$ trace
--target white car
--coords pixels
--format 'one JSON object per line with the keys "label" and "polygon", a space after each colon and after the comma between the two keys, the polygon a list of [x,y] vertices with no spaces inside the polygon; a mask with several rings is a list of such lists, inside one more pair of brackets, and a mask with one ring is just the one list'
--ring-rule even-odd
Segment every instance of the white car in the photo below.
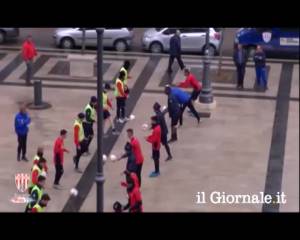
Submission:
{"label": "white car", "polygon": [[[170,39],[175,33],[177,29],[175,28],[151,28],[146,30],[143,36],[142,42],[144,50],[149,51],[153,53],[158,53],[165,52],[169,51],[169,45]],[[181,35],[180,34],[181,42],[181,50],[184,52],[199,52],[203,53],[205,49],[206,39],[206,32],[207,28],[179,28]],[[209,55],[216,55],[219,51],[222,34],[218,29],[210,28],[210,42]]]}
{"label": "white car", "polygon": [[[105,28],[103,35],[103,47],[110,47],[116,50],[121,52],[125,51],[130,48],[133,36],[132,29],[126,28]],[[82,45],[83,41],[82,35],[83,36],[83,28],[58,28],[53,35],[56,46],[66,49],[71,49]],[[97,34],[95,28],[86,28],[85,31],[86,38],[85,39],[85,45],[89,47],[97,47]]]}

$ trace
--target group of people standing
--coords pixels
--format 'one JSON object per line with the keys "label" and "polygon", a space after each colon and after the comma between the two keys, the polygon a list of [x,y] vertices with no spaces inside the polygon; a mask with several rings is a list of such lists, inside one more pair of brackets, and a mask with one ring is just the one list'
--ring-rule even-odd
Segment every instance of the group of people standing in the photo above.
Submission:
{"label": "group of people standing", "polygon": [[[267,82],[266,58],[266,56],[261,46],[257,45],[255,53],[253,57],[253,60],[255,64],[256,78],[256,80],[254,88],[257,90],[265,91],[268,89]],[[244,49],[242,44],[238,44],[234,52],[233,59],[237,69],[237,89],[242,90],[244,89],[244,80],[248,55],[247,51]]]}

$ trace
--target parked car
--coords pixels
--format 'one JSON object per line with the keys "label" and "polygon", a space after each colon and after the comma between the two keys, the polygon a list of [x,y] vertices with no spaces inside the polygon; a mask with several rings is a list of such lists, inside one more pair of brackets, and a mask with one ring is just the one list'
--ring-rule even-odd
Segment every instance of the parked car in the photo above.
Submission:
{"label": "parked car", "polygon": [[19,35],[19,28],[0,28],[0,44],[3,43],[8,40],[11,39],[17,38]]}
{"label": "parked car", "polygon": [[[153,53],[159,53],[164,52],[169,50],[169,45],[170,39],[175,33],[177,29],[175,28],[152,28],[147,30],[146,30],[143,36],[142,42],[144,50],[149,51]],[[206,42],[206,32],[207,28],[179,28],[181,35],[180,34],[181,40],[181,47],[183,52],[199,52],[204,53]],[[219,51],[222,34],[219,30],[214,28],[210,28],[210,46],[209,51],[210,55],[216,55]]]}
{"label": "parked car", "polygon": [[[103,47],[112,47],[118,51],[124,51],[130,48],[133,35],[132,29],[126,28],[105,28],[103,35]],[[77,47],[82,46],[83,41],[82,40],[83,32],[83,28],[58,28],[53,35],[56,46],[66,49],[71,49]],[[95,28],[86,28],[85,31],[86,38],[85,41],[85,45],[91,47],[97,47],[97,34]]]}
{"label": "parked car", "polygon": [[248,54],[251,58],[254,55],[255,49],[257,45],[261,45],[267,54],[273,54],[294,55],[299,57],[299,28],[242,28],[237,31],[235,39],[235,44],[239,43],[244,45],[248,52]]}

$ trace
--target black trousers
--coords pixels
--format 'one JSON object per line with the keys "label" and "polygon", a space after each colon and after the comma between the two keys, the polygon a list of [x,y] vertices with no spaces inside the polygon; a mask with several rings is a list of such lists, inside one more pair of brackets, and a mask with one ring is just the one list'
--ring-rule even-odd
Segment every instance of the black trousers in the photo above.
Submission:
{"label": "black trousers", "polygon": [[152,157],[154,161],[155,171],[157,173],[161,172],[160,171],[159,167],[160,151],[158,150],[154,150],[153,148],[152,153]]}
{"label": "black trousers", "polygon": [[194,89],[191,95],[191,99],[194,101],[197,100],[198,97],[201,91],[202,90],[196,90]]}
{"label": "black trousers", "polygon": [[235,66],[237,67],[237,86],[242,86],[243,88],[244,81],[245,71],[245,67],[247,67],[243,64],[244,65],[239,65]]}
{"label": "black trousers", "polygon": [[198,121],[199,121],[200,117],[198,112],[195,109],[192,103],[192,102],[191,98],[188,102],[182,105],[181,110],[180,121],[180,125],[184,124],[183,123],[183,114],[185,110],[185,109],[187,106]]}
{"label": "black trousers", "polygon": [[86,147],[86,151],[89,151],[89,147],[93,139],[94,135],[93,127],[93,123],[91,123],[83,122],[84,133],[86,138],[87,138]]}
{"label": "black trousers", "polygon": [[170,148],[168,144],[167,135],[168,134],[162,134],[161,138],[161,142],[164,146],[168,155],[168,157],[172,157],[170,150]]}
{"label": "black trousers", "polygon": [[182,70],[183,70],[185,66],[184,65],[184,64],[181,58],[181,55],[175,55],[177,56],[170,55],[169,58],[168,72],[169,70],[170,72],[172,67],[175,57],[181,69]]}
{"label": "black trousers", "polygon": [[25,135],[18,135],[18,144],[17,153],[19,158],[21,153],[22,151],[22,157],[25,157],[26,156],[27,140],[27,134]]}
{"label": "black trousers", "polygon": [[75,164],[75,168],[77,169],[79,164],[80,156],[81,158],[82,154],[86,152],[87,140],[82,140],[84,141],[80,142],[80,149],[76,148]]}
{"label": "black trousers", "polygon": [[125,117],[125,110],[126,102],[126,98],[122,97],[118,97],[116,98],[117,108],[117,119],[121,119],[119,118],[124,119]]}
{"label": "black trousers", "polygon": [[32,76],[33,66],[33,62],[34,61],[30,60],[26,62],[26,84],[29,84],[31,80]]}
{"label": "black trousers", "polygon": [[138,178],[139,182],[139,186],[141,186],[141,177],[142,165],[144,164],[138,164],[136,168],[136,174]]}
{"label": "black trousers", "polygon": [[54,184],[58,185],[61,178],[64,172],[63,165],[61,164],[59,155],[57,154],[55,157],[55,177]]}

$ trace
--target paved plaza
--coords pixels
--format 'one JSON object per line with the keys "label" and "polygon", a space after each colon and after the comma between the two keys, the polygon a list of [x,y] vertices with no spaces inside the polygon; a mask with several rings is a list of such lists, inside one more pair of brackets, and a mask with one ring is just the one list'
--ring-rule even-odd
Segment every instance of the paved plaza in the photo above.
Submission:
{"label": "paved plaza", "polygon": [[[137,117],[128,123],[116,125],[121,135],[105,138],[103,148],[106,155],[112,154],[120,155],[127,140],[126,129],[131,127],[140,141],[145,159],[142,174],[142,189],[144,212],[226,212],[299,211],[299,62],[290,60],[270,60],[267,64],[269,87],[266,93],[254,91],[255,71],[253,62],[247,63],[244,91],[236,91],[236,74],[232,59],[224,57],[222,63],[221,74],[218,74],[218,58],[212,58],[210,75],[216,107],[208,113],[199,103],[194,105],[204,119],[198,126],[194,118],[185,113],[183,126],[178,129],[178,142],[170,144],[174,160],[168,162],[164,161],[166,157],[165,149],[161,147],[161,176],[154,179],[147,177],[154,167],[151,157],[151,145],[144,140],[150,132],[142,130],[142,124],[148,122],[153,113],[152,106],[155,101],[167,106],[167,98],[163,91],[164,85],[182,81],[184,77],[178,66],[174,63],[174,72],[170,77],[166,72],[168,61],[168,55],[137,53],[123,53],[105,52],[103,65],[105,82],[110,83],[115,79],[124,60],[129,60],[132,65],[130,72],[132,78],[128,81],[131,92],[127,107],[128,114],[133,114]],[[52,197],[46,212],[76,211],[83,212],[96,212],[96,186],[94,182],[96,167],[96,156],[93,154],[80,160],[80,167],[85,170],[83,174],[74,173],[72,158],[75,151],[73,141],[73,125],[76,115],[83,110],[91,95],[96,95],[96,56],[90,53],[94,70],[93,76],[86,78],[73,76],[70,64],[69,52],[41,50],[34,64],[33,80],[43,80],[43,99],[51,104],[52,108],[40,111],[28,110],[32,119],[28,142],[28,157],[32,158],[38,146],[42,144],[45,148],[45,155],[50,167],[46,190]],[[24,212],[25,204],[14,204],[9,201],[17,191],[14,179],[15,173],[29,173],[32,162],[17,162],[16,157],[17,138],[14,132],[14,117],[20,103],[33,101],[33,87],[25,87],[25,75],[26,67],[22,60],[18,48],[0,48],[0,102],[2,130],[0,136],[0,211]],[[268,206],[261,204],[214,204],[210,202],[203,204],[196,204],[197,192],[204,192],[208,195],[216,190],[228,194],[251,194],[284,192],[288,203]],[[104,212],[112,212],[112,205],[116,200],[126,204],[127,198],[125,189],[119,185],[124,177],[120,175],[125,166],[125,160],[115,163],[107,162],[104,167],[105,182],[104,187]],[[53,190],[54,170],[52,149],[55,138],[63,127],[70,132],[64,146],[70,150],[70,155],[65,155],[64,174],[61,180],[64,190]],[[203,77],[203,60],[201,56],[183,56],[184,63],[189,67],[200,81]],[[79,194],[77,198],[69,196],[72,187],[78,188]],[[91,152],[96,153],[96,138],[91,144]],[[171,120],[166,116],[168,127]],[[108,95],[113,98],[111,90]]]}

